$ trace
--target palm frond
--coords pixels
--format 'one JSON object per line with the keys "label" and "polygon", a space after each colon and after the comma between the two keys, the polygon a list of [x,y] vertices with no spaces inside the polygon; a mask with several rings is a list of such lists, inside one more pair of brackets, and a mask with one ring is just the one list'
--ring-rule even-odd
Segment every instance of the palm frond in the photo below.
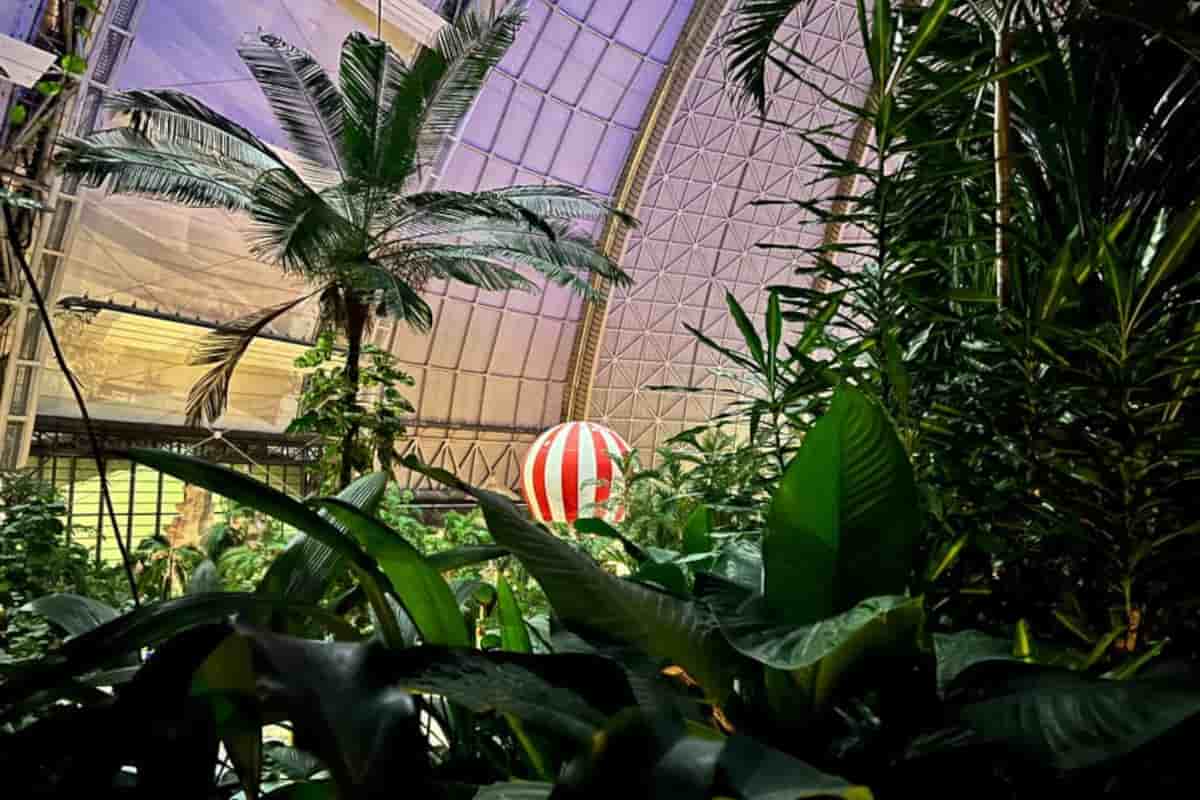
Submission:
{"label": "palm frond", "polygon": [[187,363],[194,365],[213,365],[211,369],[194,384],[189,393],[186,409],[187,424],[194,427],[205,421],[215,423],[227,408],[230,384],[236,367],[254,339],[269,325],[281,316],[295,308],[318,292],[312,292],[281,304],[260,310],[221,326],[198,343]]}
{"label": "palm frond", "polygon": [[[342,47],[339,77],[345,104],[345,122],[342,138],[348,173],[354,179],[374,185],[398,185],[412,173],[416,133],[404,130],[403,119],[388,125],[395,112],[396,99],[409,69],[387,43],[356,32],[348,36]],[[400,141],[393,141],[394,136],[400,136]]]}
{"label": "palm frond", "polygon": [[49,208],[43,203],[34,197],[29,195],[19,194],[4,186],[0,186],[0,206],[14,208],[31,211],[45,211]]}
{"label": "palm frond", "polygon": [[[489,289],[529,289],[528,280],[515,270],[522,268],[532,269],[554,283],[567,287],[590,299],[596,296],[589,277],[597,275],[618,286],[625,287],[633,280],[610,259],[600,252],[590,239],[562,232],[556,239],[517,229],[501,230],[496,227],[481,226],[479,231],[466,242],[432,242],[406,246],[397,251],[396,258],[411,258],[418,254],[429,259],[436,276],[456,280]],[[497,274],[487,276],[488,270]]]}
{"label": "palm frond", "polygon": [[84,138],[69,138],[62,141],[57,163],[64,174],[79,177],[95,187],[104,186],[110,193],[139,195],[193,207],[217,207],[232,210],[246,210],[252,202],[251,194],[257,173],[244,164],[201,149],[181,140],[170,143],[156,143],[127,127],[93,133]]}
{"label": "palm frond", "polygon": [[[429,305],[420,295],[418,289],[400,277],[386,265],[378,262],[370,262],[359,271],[356,289],[379,292],[379,313],[402,320],[419,332],[426,332],[431,329],[433,321],[433,312]],[[428,274],[428,266],[424,264],[416,264],[409,262],[407,271],[411,274],[413,266]]]}
{"label": "palm frond", "polygon": [[344,175],[340,140],[344,124],[343,98],[320,64],[307,52],[291,46],[278,37],[268,34],[256,34],[243,40],[238,49],[238,53],[255,78],[294,149],[299,155]]}
{"label": "palm frond", "polygon": [[488,291],[502,291],[512,289],[523,291],[536,290],[536,284],[513,268],[512,252],[496,246],[440,244],[426,244],[407,250],[395,259],[385,263],[391,270],[412,271],[415,264],[428,271],[434,277],[456,281]]}
{"label": "palm frond", "polygon": [[437,236],[449,226],[455,226],[469,220],[493,220],[502,224],[515,224],[525,229],[537,231],[552,239],[557,236],[557,229],[551,222],[519,203],[509,200],[497,192],[476,192],[432,191],[406,195],[395,207],[395,214],[375,237],[379,241],[392,241],[403,240],[417,236],[424,237]]}
{"label": "palm frond", "polygon": [[253,188],[253,202],[249,210],[255,224],[251,247],[256,256],[280,263],[284,269],[312,277],[326,276],[336,259],[331,256],[347,247],[347,241],[356,235],[352,224],[326,199],[326,193],[318,193],[290,170],[281,169],[265,173]]}
{"label": "palm frond", "polygon": [[419,168],[434,164],[448,136],[456,131],[481,90],[488,72],[507,52],[525,18],[525,0],[514,0],[496,17],[484,16],[478,9],[461,14],[453,23],[442,30],[434,47],[420,51],[404,78],[392,106],[386,138],[397,149],[408,139],[414,140],[415,162]]}
{"label": "palm frond", "polygon": [[278,167],[281,163],[270,147],[245,128],[223,116],[192,96],[173,90],[131,90],[106,96],[105,105],[111,111],[130,115],[133,129],[154,141],[167,140],[185,140],[222,156],[263,170]]}
{"label": "palm frond", "polygon": [[777,35],[789,15],[796,9],[810,0],[740,0],[732,24],[726,35],[725,44],[727,51],[727,73],[732,83],[738,86],[761,113],[765,112],[767,93],[766,80],[768,59]]}
{"label": "palm frond", "polygon": [[634,227],[638,224],[637,219],[625,211],[614,206],[604,199],[582,190],[567,185],[524,185],[499,188],[484,193],[516,204],[542,218],[568,220],[585,220],[602,219],[613,215],[623,224]]}

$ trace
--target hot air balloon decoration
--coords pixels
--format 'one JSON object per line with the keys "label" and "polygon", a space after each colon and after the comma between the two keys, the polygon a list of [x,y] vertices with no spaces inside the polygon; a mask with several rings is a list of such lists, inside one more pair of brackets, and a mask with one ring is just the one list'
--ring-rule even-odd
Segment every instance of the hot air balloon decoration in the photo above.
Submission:
{"label": "hot air balloon decoration", "polygon": [[618,461],[627,457],[630,447],[613,431],[592,422],[567,422],[547,430],[536,439],[524,459],[522,475],[522,489],[531,514],[540,522],[572,523],[581,518],[597,518],[612,522],[624,520],[625,510],[610,503],[614,479],[619,478]]}

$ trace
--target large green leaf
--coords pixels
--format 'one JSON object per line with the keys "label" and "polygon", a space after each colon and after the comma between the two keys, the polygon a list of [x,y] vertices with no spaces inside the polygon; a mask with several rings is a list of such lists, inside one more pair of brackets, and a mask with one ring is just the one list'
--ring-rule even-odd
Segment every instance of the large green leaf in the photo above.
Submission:
{"label": "large green leaf", "polygon": [[79,595],[68,593],[61,593],[38,598],[27,604],[25,608],[35,612],[60,626],[71,636],[78,636],[118,617],[118,611],[99,601]]}
{"label": "large green leaf", "polygon": [[129,654],[159,643],[197,626],[220,621],[238,613],[262,611],[282,611],[308,616],[309,610],[303,607],[287,606],[278,601],[255,594],[239,593],[219,593],[187,596],[172,600],[146,605],[65,641],[62,646],[37,662],[34,668],[11,676],[0,688],[0,709],[37,692],[55,687],[66,681],[110,664],[116,663]]}
{"label": "large green leaf", "polygon": [[763,589],[763,561],[760,547],[749,541],[737,541],[724,545],[711,568],[713,574],[736,584],[753,593],[761,593]]}
{"label": "large green leaf", "polygon": [[[609,716],[636,703],[621,667],[609,659],[579,654],[540,656],[428,646],[395,650],[374,642],[349,644],[318,642],[246,630],[256,653],[283,684],[284,692],[303,702],[305,693],[329,705],[319,710],[331,724],[349,732],[349,727],[359,727],[357,735],[371,736],[369,709],[354,707],[350,694],[375,695],[381,703],[399,702],[397,692],[438,694],[478,713],[493,711],[511,714],[534,726],[579,743],[587,743]],[[365,757],[373,751],[368,740],[353,748]]]}
{"label": "large green leaf", "polygon": [[636,562],[641,563],[650,558],[649,554],[639,545],[606,521],[596,518],[582,518],[575,521],[574,526],[578,532],[610,538],[620,542],[626,554]]}
{"label": "large green leaf", "polygon": [[714,697],[724,697],[732,687],[733,670],[739,659],[726,642],[705,607],[608,574],[587,556],[530,521],[506,497],[467,485],[444,470],[428,467],[410,456],[403,461],[406,466],[473,497],[482,507],[492,538],[518,558],[544,589],[558,617],[567,624],[598,632],[630,644],[655,657],[681,665]]}
{"label": "large green leaf", "polygon": [[972,668],[955,683],[966,687],[977,686],[989,698],[957,709],[960,720],[985,740],[997,742],[1014,751],[1060,769],[1077,769],[1092,766],[1130,753],[1200,713],[1200,681],[1189,679],[1146,679],[1123,681],[1098,679],[1065,670],[1021,664],[984,663]]}
{"label": "large green leaf", "polygon": [[[285,494],[244,474],[197,458],[159,450],[131,449],[124,454],[130,461],[152,467],[189,483],[207,489],[267,515],[276,520],[292,527],[324,545],[345,559],[354,570],[375,612],[383,634],[389,641],[399,645],[402,639],[396,620],[386,599],[386,594],[392,590],[388,579],[350,537],[324,517]],[[282,576],[269,570],[258,592],[276,595],[287,592],[277,580]],[[364,495],[371,495],[366,482],[360,485]]]}
{"label": "large green leaf", "polygon": [[719,614],[722,630],[731,645],[743,654],[770,668],[790,673],[794,682],[804,691],[812,707],[823,708],[845,678],[864,662],[875,656],[896,652],[913,653],[917,651],[919,632],[924,620],[923,604],[920,598],[886,596],[867,599],[847,612],[807,625],[782,624],[764,605],[761,597],[753,597],[738,608]]}
{"label": "large green leaf", "polygon": [[419,552],[392,529],[344,501],[334,498],[322,498],[315,501],[355,537],[367,553],[374,557],[390,580],[402,605],[417,626],[426,643],[468,647],[470,638],[453,593],[438,571],[428,564]]}
{"label": "large green leaf", "polygon": [[425,557],[429,565],[440,572],[445,572],[472,566],[508,556],[508,551],[501,547],[488,545],[473,545],[460,547],[428,554]]}
{"label": "large green leaf", "polygon": [[[78,636],[104,624],[118,618],[119,614],[117,610],[99,601],[79,595],[68,593],[60,593],[39,598],[28,603],[25,607],[60,626],[72,637]],[[118,662],[123,665],[135,665],[140,663],[139,653],[128,653]]]}
{"label": "large green leaf", "polygon": [[[286,550],[272,562],[259,586],[260,591],[274,592],[295,602],[316,603],[323,597],[330,582],[345,566],[345,560],[338,550],[305,533],[300,533],[288,543]],[[338,498],[368,513],[374,513],[386,490],[388,476],[383,473],[375,473],[358,478],[338,494]],[[345,528],[323,511],[320,515],[345,534]]]}
{"label": "large green leaf", "polygon": [[1010,640],[992,636],[973,629],[951,634],[933,634],[933,639],[938,689],[940,693],[944,693],[960,675],[974,665],[990,661],[1012,661],[1017,660],[1013,655],[1013,644]]}
{"label": "large green leaf", "polygon": [[611,719],[601,735],[596,736],[592,747],[572,761],[563,771],[554,796],[596,800],[615,797],[703,800],[728,797],[749,800],[795,800],[820,797],[870,800],[870,790],[851,784],[745,736],[722,737],[706,732],[698,735],[690,734],[687,726],[671,716],[647,714],[643,709],[632,709]]}
{"label": "large green leaf", "polygon": [[855,389],[844,387],[838,390],[827,413],[809,430],[799,452],[786,471],[770,506],[764,540],[765,592],[768,607],[781,618],[803,625],[846,610],[868,597],[903,593],[909,582],[921,520],[917,490],[907,454],[886,414],[877,404]]}
{"label": "large green leaf", "polygon": [[527,654],[533,652],[532,643],[520,608],[507,582],[502,575],[497,584],[497,612],[501,626],[502,647],[507,651]]}

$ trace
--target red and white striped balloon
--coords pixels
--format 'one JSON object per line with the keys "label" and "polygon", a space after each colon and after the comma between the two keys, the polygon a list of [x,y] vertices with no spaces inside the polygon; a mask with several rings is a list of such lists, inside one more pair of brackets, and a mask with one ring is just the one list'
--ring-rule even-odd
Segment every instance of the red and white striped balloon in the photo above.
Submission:
{"label": "red and white striped balloon", "polygon": [[599,507],[609,499],[612,484],[617,467],[615,461],[628,455],[629,447],[616,433],[602,426],[588,422],[568,422],[549,429],[537,438],[524,458],[522,487],[530,512],[540,522],[573,522],[579,518],[597,517],[619,523],[624,517],[626,509]]}

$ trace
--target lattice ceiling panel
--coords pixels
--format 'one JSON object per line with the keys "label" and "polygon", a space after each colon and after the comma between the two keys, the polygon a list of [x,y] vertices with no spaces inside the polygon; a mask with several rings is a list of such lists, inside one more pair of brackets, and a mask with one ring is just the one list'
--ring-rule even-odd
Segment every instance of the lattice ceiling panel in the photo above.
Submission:
{"label": "lattice ceiling panel", "polygon": [[[802,82],[777,74],[771,77],[769,118],[786,124],[763,123],[758,116],[740,109],[728,84],[720,41],[731,20],[727,10],[689,85],[650,178],[638,214],[643,226],[629,237],[621,264],[635,276],[636,287],[611,299],[607,328],[600,350],[590,416],[614,426],[646,459],[669,437],[714,415],[723,405],[713,389],[730,386],[730,379],[713,374],[730,366],[698,343],[683,325],[691,324],[724,345],[742,350],[741,339],[724,303],[725,291],[731,291],[760,325],[766,302],[765,286],[795,282],[790,258],[755,246],[763,241],[815,244],[825,232],[811,217],[789,206],[753,206],[754,200],[804,199],[831,194],[834,187],[813,169],[820,159],[813,149],[787,130],[833,124],[846,136],[853,130],[843,115]],[[833,79],[808,71],[808,79],[848,101],[861,101],[867,82],[855,6],[851,0],[828,0],[811,4],[788,20],[780,40],[829,70]],[[652,385],[695,385],[711,390],[697,394],[649,391]]]}
{"label": "lattice ceiling panel", "polygon": [[[612,195],[647,106],[694,2],[689,0],[530,0],[528,20],[505,60],[492,75],[441,170],[439,187],[466,191],[514,184],[565,183],[605,196]],[[400,326],[379,335],[415,376],[419,418],[467,430],[477,426],[536,430],[559,422],[562,397],[582,300],[557,286],[545,287],[541,294],[483,292],[461,285],[434,285],[428,297],[435,312],[435,329],[424,337]]]}

